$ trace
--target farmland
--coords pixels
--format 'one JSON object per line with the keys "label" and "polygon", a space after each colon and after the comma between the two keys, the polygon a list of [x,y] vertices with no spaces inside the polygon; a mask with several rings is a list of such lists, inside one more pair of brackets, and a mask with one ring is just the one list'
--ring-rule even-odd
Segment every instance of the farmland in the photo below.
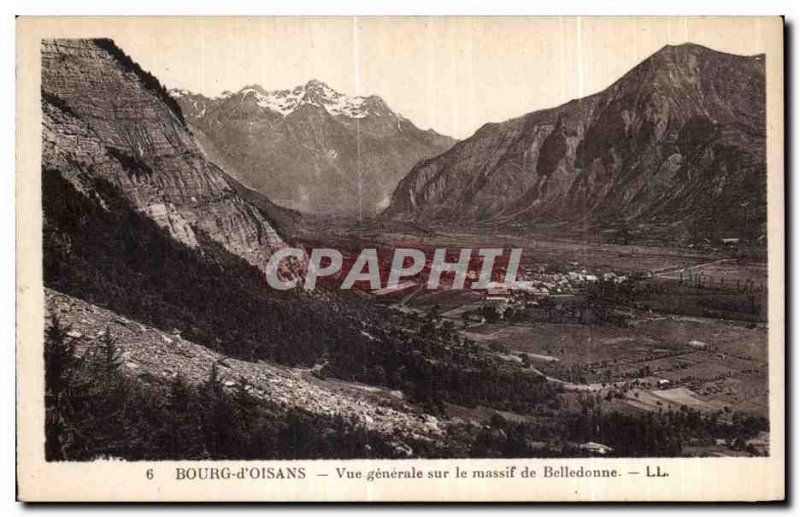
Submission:
{"label": "farmland", "polygon": [[[488,324],[463,330],[461,335],[482,345],[499,344],[505,353],[518,356],[525,354],[532,367],[553,379],[559,379],[575,391],[585,384],[600,394],[615,393],[624,388],[627,408],[650,410],[685,404],[704,410],[721,410],[729,408],[767,413],[767,382],[766,331],[762,328],[751,329],[735,323],[676,317],[654,317],[642,321],[630,329],[569,324]],[[662,390],[655,387],[660,380],[668,380],[670,389]]]}
{"label": "farmland", "polygon": [[[587,407],[602,407],[602,411],[633,415],[691,410],[704,415],[751,415],[768,418],[767,267],[758,251],[721,247],[690,248],[653,244],[618,244],[550,232],[535,234],[484,231],[446,234],[414,228],[378,228],[367,225],[334,227],[323,236],[307,234],[307,245],[330,244],[342,249],[411,247],[428,251],[434,248],[523,248],[519,277],[540,287],[522,297],[510,292],[495,297],[471,288],[427,290],[422,281],[411,277],[402,292],[363,294],[412,322],[412,329],[432,325],[454,329],[458,336],[498,360],[534,372],[559,388],[558,411],[520,413],[483,406],[446,405],[449,416],[482,421],[498,413],[505,421],[541,425],[561,412],[585,412]],[[692,454],[725,454],[724,447],[704,442],[704,447],[692,442]]]}

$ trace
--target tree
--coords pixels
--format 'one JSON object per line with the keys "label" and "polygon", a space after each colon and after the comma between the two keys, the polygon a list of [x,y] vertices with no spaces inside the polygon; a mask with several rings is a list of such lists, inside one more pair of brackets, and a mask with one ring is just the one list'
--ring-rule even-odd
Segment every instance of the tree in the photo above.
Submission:
{"label": "tree", "polygon": [[122,354],[118,346],[114,341],[111,335],[110,329],[107,327],[100,340],[99,345],[100,353],[102,357],[103,366],[107,372],[116,371],[121,367],[122,361]]}
{"label": "tree", "polygon": [[205,450],[201,425],[199,401],[197,390],[188,384],[183,376],[178,375],[172,381],[169,387],[164,412],[169,417],[164,419],[163,426],[163,431],[160,448],[168,458],[201,458]]}
{"label": "tree", "polygon": [[231,396],[226,393],[219,377],[218,364],[214,363],[209,373],[208,380],[200,387],[201,422],[208,455],[213,458],[226,458],[236,456],[230,452],[237,446],[235,429],[232,425],[235,421],[236,413],[234,403]]}
{"label": "tree", "polygon": [[50,327],[46,330],[44,347],[45,365],[45,398],[46,438],[45,453],[46,459],[50,461],[67,459],[66,448],[70,440],[67,435],[69,416],[69,385],[75,363],[75,343],[67,336],[68,328],[63,327],[58,317],[54,315]]}
{"label": "tree", "polygon": [[483,316],[488,323],[496,323],[499,319],[500,316],[496,308],[492,306],[484,305],[481,310]]}
{"label": "tree", "polygon": [[45,357],[45,392],[53,404],[64,394],[75,360],[75,344],[68,336],[69,329],[62,326],[58,317],[54,315],[50,327],[46,330],[44,351]]}

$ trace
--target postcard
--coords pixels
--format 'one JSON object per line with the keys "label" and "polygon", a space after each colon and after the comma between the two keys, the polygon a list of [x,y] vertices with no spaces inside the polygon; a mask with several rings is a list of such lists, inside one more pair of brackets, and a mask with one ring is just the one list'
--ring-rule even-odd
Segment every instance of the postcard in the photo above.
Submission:
{"label": "postcard", "polygon": [[773,501],[785,498],[783,19],[747,17],[20,17],[17,21],[17,405],[18,497],[24,501],[437,501]]}

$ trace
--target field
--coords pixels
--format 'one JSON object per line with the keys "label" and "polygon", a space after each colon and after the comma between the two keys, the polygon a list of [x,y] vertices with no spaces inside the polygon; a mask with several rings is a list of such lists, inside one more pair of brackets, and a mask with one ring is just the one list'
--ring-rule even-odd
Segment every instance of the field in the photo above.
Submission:
{"label": "field", "polygon": [[543,228],[524,232],[505,229],[478,228],[457,232],[388,221],[364,221],[359,223],[351,220],[308,220],[305,227],[297,232],[294,240],[309,244],[320,242],[343,248],[356,248],[382,246],[393,248],[402,247],[427,248],[439,247],[458,248],[523,248],[522,265],[527,267],[557,262],[570,262],[600,273],[613,271],[646,273],[687,268],[719,260],[729,260],[736,252],[730,249],[709,248],[705,249],[679,248],[656,244],[617,244],[604,242],[601,235],[594,233],[575,233],[559,227]]}
{"label": "field", "polygon": [[[601,238],[576,240],[573,236],[559,234],[556,230],[535,234],[480,232],[457,234],[396,227],[380,228],[365,225],[341,227],[327,233],[325,243],[338,242],[347,248],[363,246],[431,248],[523,248],[521,271],[570,271],[598,276],[611,272],[633,278],[638,290],[625,301],[616,300],[614,310],[625,314],[624,323],[562,321],[541,316],[542,309],[518,301],[492,302],[471,290],[427,290],[419,286],[378,302],[429,318],[433,313],[456,328],[461,336],[502,360],[524,365],[562,387],[561,409],[580,410],[588,396],[602,400],[606,411],[618,410],[629,413],[655,412],[688,408],[705,413],[743,412],[768,416],[768,353],[766,297],[767,269],[758,252],[724,248],[687,249],[660,245],[626,245],[603,242]],[[469,420],[483,420],[497,411],[484,407],[468,408],[450,405],[447,413]],[[548,298],[558,304],[567,299],[579,302],[585,298],[586,284]],[[490,322],[480,317],[483,306],[495,306],[500,317]],[[536,421],[540,416],[502,413],[508,421]],[[515,307],[517,315],[507,318],[502,315],[508,307]]]}
{"label": "field", "polygon": [[[737,409],[765,413],[767,408],[767,336],[765,328],[748,328],[742,324],[720,320],[669,316],[644,318],[631,328],[592,325],[504,323],[486,324],[461,330],[463,336],[482,345],[496,344],[495,349],[502,347],[502,354],[519,356],[525,353],[532,366],[554,380],[563,381],[567,390],[578,391],[592,390],[604,394],[624,389],[626,405],[638,409],[655,410],[684,404],[703,410]],[[658,389],[658,381],[668,380],[669,389]]]}
{"label": "field", "polygon": [[767,278],[767,268],[765,263],[755,263],[730,259],[721,259],[683,269],[672,269],[659,273],[659,277],[675,280],[683,279],[687,282],[699,282],[711,286],[727,286],[733,288],[742,288],[751,285],[761,288],[765,287],[764,283]]}

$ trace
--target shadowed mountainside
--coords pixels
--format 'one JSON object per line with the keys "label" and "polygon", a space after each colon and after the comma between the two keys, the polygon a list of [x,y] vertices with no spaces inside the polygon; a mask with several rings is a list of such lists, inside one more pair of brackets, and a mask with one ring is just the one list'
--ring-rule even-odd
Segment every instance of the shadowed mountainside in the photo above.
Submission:
{"label": "shadowed mountainside", "polygon": [[101,205],[106,202],[96,188],[98,181],[103,180],[115,186],[133,208],[167,230],[175,240],[190,247],[202,249],[200,242],[206,237],[255,266],[263,265],[274,249],[285,244],[261,211],[237,195],[227,178],[217,166],[209,161],[185,123],[179,107],[153,76],[142,70],[110,40],[45,40],[42,45],[43,174],[59,174],[78,191]]}
{"label": "shadowed mountainside", "polygon": [[665,46],[602,92],[501,123],[486,124],[473,135],[437,157],[418,163],[397,187],[384,216],[392,219],[450,224],[505,224],[520,226],[538,223],[568,222],[572,224],[614,226],[658,224],[669,226],[676,236],[689,239],[732,237],[754,240],[763,235],[766,220],[765,91],[764,56],[744,57],[717,52],[697,45]]}
{"label": "shadowed mountainside", "polygon": [[313,80],[292,90],[268,92],[255,84],[217,98],[209,98],[189,92],[174,91],[191,126],[211,158],[244,184],[268,196],[278,204],[306,213],[344,215],[373,214],[385,207],[395,186],[415,163],[443,152],[453,144],[454,140],[430,130],[420,130],[411,121],[392,111],[379,96],[351,97],[338,93],[320,81]]}

